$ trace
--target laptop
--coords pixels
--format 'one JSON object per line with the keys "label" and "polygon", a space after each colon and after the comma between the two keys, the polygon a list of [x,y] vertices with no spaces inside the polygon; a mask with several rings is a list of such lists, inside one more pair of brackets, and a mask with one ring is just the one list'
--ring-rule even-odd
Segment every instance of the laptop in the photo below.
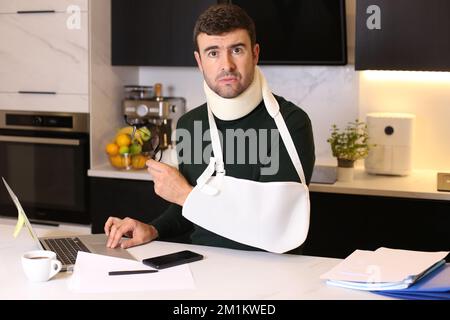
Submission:
{"label": "laptop", "polygon": [[12,190],[4,178],[2,177],[4,183],[13,201],[24,220],[24,224],[28,229],[33,239],[41,250],[55,251],[57,258],[62,264],[62,271],[72,271],[74,265],[76,260],[77,252],[81,251],[116,257],[134,260],[138,260],[126,250],[119,247],[115,249],[109,248],[106,247],[107,236],[104,234],[82,235],[66,237],[62,236],[56,237],[37,237],[37,236],[17,197]]}

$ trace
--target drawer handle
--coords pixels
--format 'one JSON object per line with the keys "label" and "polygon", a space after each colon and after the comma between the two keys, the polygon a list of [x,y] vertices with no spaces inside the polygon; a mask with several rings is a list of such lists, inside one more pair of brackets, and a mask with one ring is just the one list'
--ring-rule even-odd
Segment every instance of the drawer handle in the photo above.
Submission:
{"label": "drawer handle", "polygon": [[39,144],[64,145],[69,146],[79,146],[81,143],[79,139],[52,138],[30,137],[16,136],[12,136],[0,135],[0,142],[14,142],[18,143]]}
{"label": "drawer handle", "polygon": [[55,95],[56,93],[57,92],[45,91],[18,91],[19,94],[44,94]]}
{"label": "drawer handle", "polygon": [[57,11],[53,10],[24,10],[20,11],[17,11],[17,14],[33,14],[50,13],[54,13]]}

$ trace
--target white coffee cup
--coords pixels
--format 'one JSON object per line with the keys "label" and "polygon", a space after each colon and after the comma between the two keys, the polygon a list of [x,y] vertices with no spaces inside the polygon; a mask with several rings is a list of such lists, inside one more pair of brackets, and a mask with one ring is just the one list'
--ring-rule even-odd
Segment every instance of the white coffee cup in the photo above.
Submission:
{"label": "white coffee cup", "polygon": [[54,251],[39,250],[35,250],[24,253],[21,259],[24,272],[30,281],[36,282],[40,282],[47,281],[55,275],[61,270],[62,266],[61,262],[56,259],[56,255]]}

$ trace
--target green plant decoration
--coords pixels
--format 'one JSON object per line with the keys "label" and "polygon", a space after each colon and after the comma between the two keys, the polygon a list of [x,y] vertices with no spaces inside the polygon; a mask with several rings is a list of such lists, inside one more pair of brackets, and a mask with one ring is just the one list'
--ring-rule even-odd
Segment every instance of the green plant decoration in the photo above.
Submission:
{"label": "green plant decoration", "polygon": [[334,123],[331,129],[331,136],[327,141],[331,146],[333,156],[338,159],[338,165],[341,166],[353,167],[353,162],[357,160],[365,158],[367,156],[370,149],[373,145],[369,144],[369,138],[366,124],[356,119],[355,122],[349,122],[347,126],[344,130],[340,130]]}

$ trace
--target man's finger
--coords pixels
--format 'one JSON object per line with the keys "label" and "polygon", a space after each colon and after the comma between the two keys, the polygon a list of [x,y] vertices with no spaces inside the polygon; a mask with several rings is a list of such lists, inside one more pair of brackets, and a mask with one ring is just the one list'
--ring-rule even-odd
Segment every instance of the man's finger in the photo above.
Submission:
{"label": "man's finger", "polygon": [[111,227],[110,232],[108,237],[107,246],[111,248],[112,243],[117,229],[117,226],[113,224]]}
{"label": "man's finger", "polygon": [[147,169],[149,173],[153,176],[156,176],[161,174],[162,172],[161,170],[150,167]]}
{"label": "man's finger", "polygon": [[113,238],[111,245],[111,248],[116,248],[118,245],[124,234],[125,233],[130,232],[128,231],[132,230],[132,225],[128,223],[123,223],[116,231]]}
{"label": "man's finger", "polygon": [[148,169],[149,174],[151,175],[152,179],[155,183],[160,180],[163,179],[164,175],[161,171],[154,170],[152,169]]}
{"label": "man's finger", "polygon": [[110,248],[116,248],[119,242],[122,237],[122,233],[120,231],[121,228],[119,227],[114,230],[114,234],[112,234],[110,242]]}
{"label": "man's finger", "polygon": [[132,238],[127,240],[126,240],[121,243],[121,248],[126,249],[134,246],[139,244],[138,240],[134,238]]}
{"label": "man's finger", "polygon": [[104,231],[107,236],[109,235],[109,231],[112,224],[112,217],[109,217],[106,222],[104,226]]}
{"label": "man's finger", "polygon": [[147,160],[146,164],[149,169],[157,171],[162,171],[169,165],[159,162],[158,162],[152,159],[148,159],[150,160]]}
{"label": "man's finger", "polygon": [[110,216],[106,222],[104,228],[104,230],[106,235],[109,236],[110,230],[113,224],[118,220],[119,220],[118,218]]}
{"label": "man's finger", "polygon": [[159,169],[155,169],[155,167],[154,167],[148,163],[150,160],[146,162],[147,166],[147,170],[149,174],[153,177],[157,176],[161,174],[161,171]]}

